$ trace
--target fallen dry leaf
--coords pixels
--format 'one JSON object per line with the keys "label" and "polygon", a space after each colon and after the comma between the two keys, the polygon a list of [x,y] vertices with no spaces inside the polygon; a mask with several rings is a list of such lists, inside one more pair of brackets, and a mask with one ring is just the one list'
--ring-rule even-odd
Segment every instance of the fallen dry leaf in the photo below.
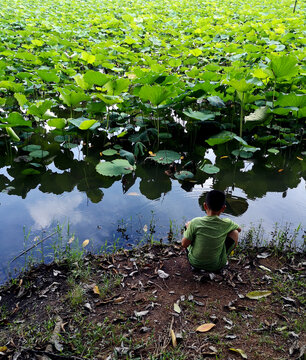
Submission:
{"label": "fallen dry leaf", "polygon": [[242,358],[246,359],[248,358],[245,352],[243,351],[245,350],[240,349],[230,348],[229,350],[233,352],[239,353],[240,354]]}
{"label": "fallen dry leaf", "polygon": [[4,352],[8,350],[9,349],[5,346],[1,346],[3,347],[0,347],[0,352]]}
{"label": "fallen dry leaf", "polygon": [[76,236],[72,236],[68,241],[68,244],[70,244],[74,241],[75,237]]}
{"label": "fallen dry leaf", "polygon": [[119,297],[115,299],[114,298],[114,303],[121,303],[124,299],[124,297]]}
{"label": "fallen dry leaf", "polygon": [[214,323],[209,323],[201,325],[195,330],[198,332],[206,332],[212,329],[215,325]]}
{"label": "fallen dry leaf", "polygon": [[250,299],[254,299],[256,300],[261,298],[266,297],[272,294],[272,292],[268,290],[261,290],[257,291],[253,291],[246,294],[246,297]]}
{"label": "fallen dry leaf", "polygon": [[173,330],[174,329],[170,329],[171,338],[172,342],[172,344],[174,348],[177,347],[177,343],[176,336]]}
{"label": "fallen dry leaf", "polygon": [[83,248],[87,246],[89,244],[90,240],[88,239],[87,239],[83,241],[82,246]]}
{"label": "fallen dry leaf", "polygon": [[158,270],[157,273],[160,278],[165,279],[169,277],[169,274],[168,274],[162,270]]}
{"label": "fallen dry leaf", "polygon": [[174,310],[175,312],[180,314],[181,313],[181,309],[178,303],[174,303]]}
{"label": "fallen dry leaf", "polygon": [[96,284],[93,288],[93,292],[98,295],[100,295],[100,291],[98,286]]}

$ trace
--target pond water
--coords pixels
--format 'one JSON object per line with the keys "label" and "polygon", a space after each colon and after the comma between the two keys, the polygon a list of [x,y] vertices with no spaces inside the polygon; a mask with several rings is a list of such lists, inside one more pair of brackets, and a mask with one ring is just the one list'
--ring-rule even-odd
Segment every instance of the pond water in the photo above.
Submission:
{"label": "pond water", "polygon": [[[201,207],[206,192],[213,188],[224,190],[227,195],[227,205],[226,214],[242,226],[244,234],[251,226],[258,227],[262,226],[265,232],[262,238],[267,239],[277,223],[279,229],[288,226],[292,229],[301,227],[297,240],[302,245],[306,214],[305,175],[302,164],[294,152],[283,155],[270,155],[274,165],[273,169],[269,168],[267,159],[240,160],[221,157],[222,150],[214,152],[210,149],[206,151],[205,157],[222,169],[219,173],[213,175],[203,174],[203,178],[192,181],[179,181],[165,174],[167,167],[146,162],[138,166],[135,175],[129,174],[122,178],[102,177],[96,173],[90,163],[85,161],[82,152],[75,148],[60,159],[49,164],[45,173],[39,176],[21,176],[18,161],[9,166],[3,166],[0,171],[0,214],[2,221],[0,232],[0,282],[5,282],[9,269],[23,266],[25,259],[21,257],[9,264],[19,253],[33,244],[35,236],[42,238],[52,232],[58,222],[62,228],[65,243],[73,232],[80,243],[90,238],[89,248],[97,251],[103,247],[107,241],[107,247],[114,248],[121,246],[130,247],[142,241],[154,240],[167,242],[172,231],[174,239],[180,239],[181,229],[185,221],[194,217],[204,215]],[[45,242],[50,247],[53,238]]]}

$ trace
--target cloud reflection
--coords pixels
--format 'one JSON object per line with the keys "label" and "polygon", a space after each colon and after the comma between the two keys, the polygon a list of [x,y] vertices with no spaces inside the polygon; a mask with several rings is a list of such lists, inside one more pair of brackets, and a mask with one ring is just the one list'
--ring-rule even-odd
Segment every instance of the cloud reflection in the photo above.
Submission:
{"label": "cloud reflection", "polygon": [[63,223],[69,216],[69,222],[73,224],[78,223],[82,218],[81,211],[77,209],[82,201],[82,195],[78,193],[74,194],[69,193],[69,196],[63,196],[61,197],[52,195],[42,200],[37,201],[27,206],[28,210],[35,223],[32,228],[37,229],[46,228],[50,226],[52,222],[57,220]]}

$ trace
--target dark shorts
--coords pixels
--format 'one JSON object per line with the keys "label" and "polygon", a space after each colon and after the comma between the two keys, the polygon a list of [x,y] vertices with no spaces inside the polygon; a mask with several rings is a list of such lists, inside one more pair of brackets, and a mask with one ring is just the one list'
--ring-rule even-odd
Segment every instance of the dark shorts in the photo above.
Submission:
{"label": "dark shorts", "polygon": [[225,242],[226,252],[228,256],[234,249],[235,247],[235,242],[231,237],[227,236]]}

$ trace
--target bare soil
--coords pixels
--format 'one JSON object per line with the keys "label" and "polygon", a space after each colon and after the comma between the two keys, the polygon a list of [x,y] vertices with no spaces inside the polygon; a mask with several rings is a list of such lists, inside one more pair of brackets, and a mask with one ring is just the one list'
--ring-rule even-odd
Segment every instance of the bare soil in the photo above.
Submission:
{"label": "bare soil", "polygon": [[[300,254],[287,258],[285,254],[276,256],[268,248],[249,251],[247,256],[241,252],[231,259],[228,266],[219,273],[215,274],[192,270],[183,249],[177,245],[154,245],[128,251],[121,251],[115,254],[102,256],[87,255],[84,260],[70,264],[68,260],[60,264],[40,265],[0,289],[0,358],[8,359],[157,359],[304,359],[305,347],[305,258]],[[257,299],[251,299],[246,296],[249,292],[258,290],[272,291],[270,295]],[[202,332],[196,330],[202,324],[212,324],[210,330]]]}

